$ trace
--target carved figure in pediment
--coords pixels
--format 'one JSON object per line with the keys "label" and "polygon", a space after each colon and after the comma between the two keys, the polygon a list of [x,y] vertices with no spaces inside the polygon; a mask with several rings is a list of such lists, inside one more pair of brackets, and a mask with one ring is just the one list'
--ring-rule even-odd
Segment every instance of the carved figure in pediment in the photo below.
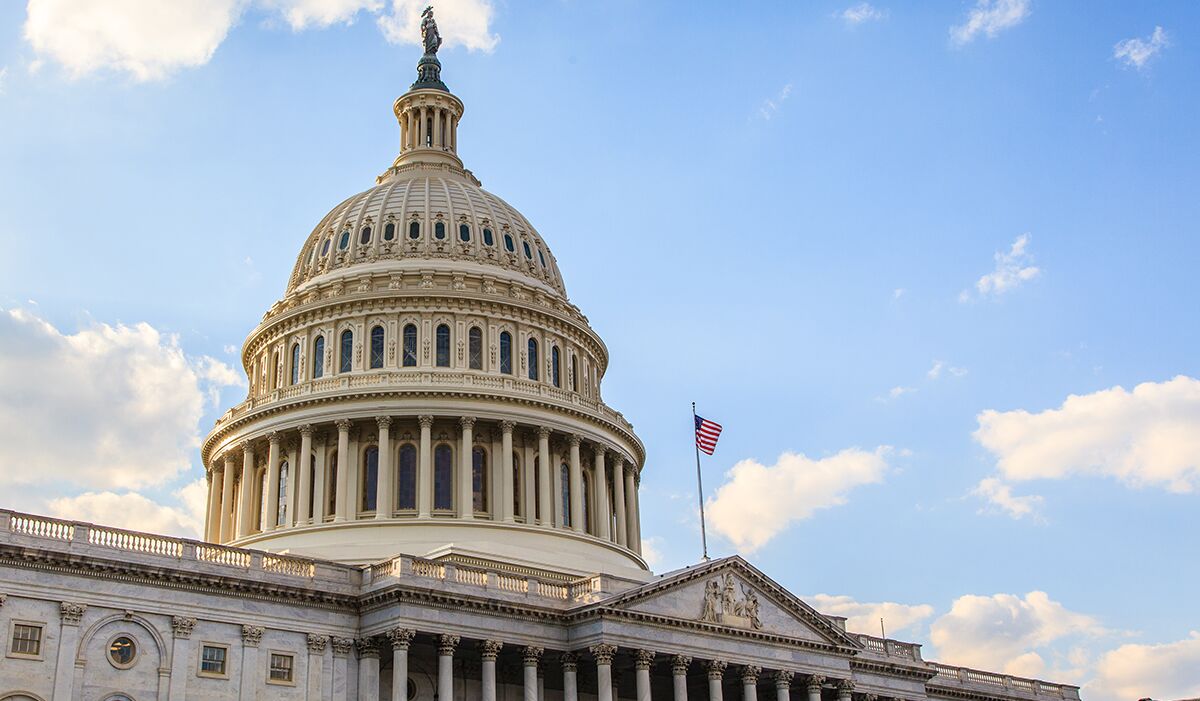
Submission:
{"label": "carved figure in pediment", "polygon": [[755,593],[744,585],[742,585],[742,589],[744,597],[743,610],[743,615],[750,620],[751,626],[757,630],[762,630],[762,624],[759,617],[760,609],[760,605]]}
{"label": "carved figure in pediment", "polygon": [[718,622],[718,612],[719,586],[716,580],[711,580],[706,583],[704,602],[704,606],[700,620],[706,622]]}
{"label": "carved figure in pediment", "polygon": [[726,573],[724,578],[723,597],[723,612],[728,614],[739,615],[734,584],[734,578],[732,574]]}

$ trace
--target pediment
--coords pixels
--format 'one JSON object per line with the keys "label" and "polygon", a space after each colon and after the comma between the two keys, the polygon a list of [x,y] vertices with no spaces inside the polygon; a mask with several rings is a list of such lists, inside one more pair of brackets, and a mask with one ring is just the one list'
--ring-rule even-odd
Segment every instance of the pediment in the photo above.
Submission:
{"label": "pediment", "polygon": [[666,619],[718,632],[762,634],[822,644],[859,647],[858,643],[814,609],[738,557],[734,556],[667,575],[663,579],[625,593],[603,603],[604,608]]}

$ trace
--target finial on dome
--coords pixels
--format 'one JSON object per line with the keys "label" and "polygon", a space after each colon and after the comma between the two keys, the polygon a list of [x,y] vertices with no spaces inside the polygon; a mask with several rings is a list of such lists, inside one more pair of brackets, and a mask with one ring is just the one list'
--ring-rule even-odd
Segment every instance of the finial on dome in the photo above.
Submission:
{"label": "finial on dome", "polygon": [[442,41],[436,22],[433,16],[433,6],[426,7],[422,13],[422,19],[420,27],[424,50],[424,54],[417,64],[418,80],[412,85],[410,89],[436,89],[449,92],[447,86],[441,81],[440,76],[441,65],[436,56]]}

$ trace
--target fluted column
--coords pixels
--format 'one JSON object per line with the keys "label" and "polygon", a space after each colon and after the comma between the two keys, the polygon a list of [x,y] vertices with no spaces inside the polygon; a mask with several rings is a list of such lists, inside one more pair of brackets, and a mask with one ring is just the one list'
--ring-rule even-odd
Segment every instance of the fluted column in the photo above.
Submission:
{"label": "fluted column", "polygon": [[640,477],[636,474],[634,477],[633,500],[632,523],[632,535],[630,541],[630,548],[640,555],[642,551],[640,518],[640,495],[637,490],[640,485]]}
{"label": "fluted column", "polygon": [[437,109],[433,110],[434,124],[433,141],[432,145],[436,148],[440,149],[442,146],[443,122],[443,114],[441,110]]}
{"label": "fluted column", "polygon": [[298,492],[296,496],[295,521],[296,525],[303,525],[312,517],[309,506],[313,487],[311,470],[312,462],[312,444],[313,426],[304,424],[298,427],[301,437],[299,454],[296,460],[296,464],[291,469],[298,470]]}
{"label": "fluted column", "polygon": [[208,542],[219,543],[221,532],[221,494],[223,490],[222,482],[223,478],[223,469],[218,469],[218,463],[214,462],[208,473],[208,505],[205,538]]}
{"label": "fluted column", "polygon": [[626,546],[628,539],[626,516],[626,505],[624,469],[624,459],[619,453],[613,453],[612,468],[613,474],[614,508],[616,512],[614,541],[621,546]]}
{"label": "fluted column", "polygon": [[790,701],[790,687],[794,674],[792,671],[780,670],[774,673],[774,678],[776,693],[776,701]]}
{"label": "fluted column", "polygon": [[722,701],[723,695],[722,682],[724,672],[727,666],[727,662],[720,660],[711,660],[706,664],[707,670],[709,697],[709,701]]}
{"label": "fluted column", "polygon": [[433,423],[433,417],[429,415],[422,415],[418,417],[420,428],[419,463],[419,477],[417,486],[419,518],[427,518],[431,516],[433,500],[432,451],[431,430]]}
{"label": "fluted column", "polygon": [[458,497],[459,505],[458,514],[460,518],[472,519],[474,511],[473,506],[473,429],[476,418],[465,416],[460,418],[461,434],[461,440],[459,482],[459,493]]}
{"label": "fluted column", "polygon": [[438,662],[437,699],[442,700],[453,699],[453,656],[455,648],[459,644],[460,636],[444,634],[440,636],[438,648]]}
{"label": "fluted column", "polygon": [[503,646],[502,642],[494,640],[484,640],[479,645],[482,665],[481,670],[482,701],[496,701],[497,690],[496,685],[496,662],[499,652]]}
{"label": "fluted column", "polygon": [[235,461],[233,453],[229,450],[224,457],[224,466],[222,476],[222,495],[221,504],[220,535],[219,542],[228,542],[234,538],[234,533],[232,527],[232,516],[234,507],[233,499],[235,476]]}
{"label": "fluted column", "polygon": [[594,462],[594,480],[596,493],[595,504],[595,516],[597,524],[596,533],[598,537],[604,540],[611,540],[609,503],[607,473],[605,457],[607,451],[605,447],[597,445],[594,450],[595,457]]}
{"label": "fluted column", "polygon": [[239,497],[238,537],[243,538],[251,534],[251,519],[253,503],[254,459],[254,451],[251,443],[247,441],[242,444],[243,454],[243,461],[241,475],[241,485]]}
{"label": "fluted column", "polygon": [[851,701],[855,685],[853,681],[849,679],[843,679],[838,681],[837,688],[837,697],[838,701]]}
{"label": "fluted column", "polygon": [[388,416],[378,416],[376,420],[378,428],[378,456],[376,519],[386,519],[391,517],[394,510],[393,501],[394,489],[392,480],[393,474],[391,463],[392,452],[390,438],[390,426],[393,420]]}
{"label": "fluted column", "polygon": [[278,526],[279,483],[280,477],[280,435],[276,432],[270,432],[268,436],[269,447],[268,452],[267,477],[267,500],[262,520],[261,531],[275,530]]}
{"label": "fluted column", "polygon": [[687,674],[691,661],[690,656],[676,655],[672,660],[672,666],[674,701],[687,701]]}
{"label": "fluted column", "polygon": [[538,667],[539,661],[544,651],[542,647],[528,646],[523,649],[523,701],[538,701]]}
{"label": "fluted column", "polygon": [[392,688],[391,701],[407,701],[408,659],[408,653],[411,641],[415,636],[415,630],[397,627],[388,631],[387,636],[391,643],[393,652],[392,659]]}
{"label": "fluted column", "polygon": [[362,638],[355,642],[359,658],[358,697],[359,701],[379,701],[380,651],[380,641],[375,638]]}
{"label": "fluted column", "polygon": [[563,674],[563,701],[578,701],[577,680],[577,669],[578,655],[573,652],[563,652],[560,658]]}
{"label": "fluted column", "polygon": [[613,696],[611,669],[613,658],[617,650],[615,646],[607,644],[599,644],[589,648],[596,662],[597,668],[597,701],[614,701]]}
{"label": "fluted column", "polygon": [[299,477],[299,470],[297,466],[299,462],[298,446],[295,440],[289,438],[286,445],[287,451],[284,458],[288,466],[287,476],[285,482],[285,492],[283,496],[284,510],[280,527],[285,528],[290,528],[296,524],[296,506]]}
{"label": "fluted column", "polygon": [[[553,524],[552,507],[551,508],[552,499],[560,498],[553,494],[553,481],[551,477],[551,462],[549,446],[551,431],[548,427],[543,426],[538,428],[538,480],[541,487],[535,497],[538,501],[538,510],[541,516],[540,522],[543,526]],[[532,518],[527,518],[527,522],[531,522]]]}
{"label": "fluted column", "polygon": [[623,469],[624,493],[626,520],[626,546],[636,552],[640,552],[640,542],[637,527],[636,503],[637,495],[637,488],[634,471],[634,467],[631,463],[629,470]]}
{"label": "fluted column", "polygon": [[636,701],[651,701],[650,669],[653,663],[655,652],[649,650],[639,649],[635,653]]}
{"label": "fluted column", "polygon": [[[515,485],[513,477],[512,434],[515,427],[515,422],[506,420],[501,422],[502,443],[501,454],[502,473],[501,478],[501,502],[499,512],[502,516],[502,521],[511,522],[515,521],[514,504],[515,489],[519,489],[521,485]],[[530,523],[531,521],[528,517],[525,522]],[[526,511],[530,507],[526,504]]]}
{"label": "fluted column", "polygon": [[328,501],[328,473],[330,468],[327,464],[328,452],[326,442],[326,434],[322,433],[316,436],[317,440],[315,449],[316,455],[312,503],[313,501],[312,523],[324,523]]}
{"label": "fluted column", "polygon": [[577,434],[569,437],[570,454],[569,472],[570,510],[570,521],[571,529],[577,532],[581,532],[586,528],[583,519],[582,471],[580,461],[580,446],[581,438]]}
{"label": "fluted column", "polygon": [[821,689],[826,680],[825,676],[817,675],[813,675],[808,677],[806,684],[806,689],[808,697],[808,701],[821,701]]}
{"label": "fluted column", "polygon": [[757,701],[757,683],[761,668],[754,665],[748,665],[742,668],[741,678],[743,689],[743,701]]}
{"label": "fluted column", "polygon": [[419,126],[418,130],[419,146],[423,148],[427,145],[428,129],[427,112],[425,107],[421,107],[419,111]]}
{"label": "fluted column", "polygon": [[341,419],[335,422],[338,431],[337,476],[335,498],[335,508],[334,521],[339,522],[347,520],[350,509],[351,496],[349,492],[349,432],[352,425],[351,420]]}

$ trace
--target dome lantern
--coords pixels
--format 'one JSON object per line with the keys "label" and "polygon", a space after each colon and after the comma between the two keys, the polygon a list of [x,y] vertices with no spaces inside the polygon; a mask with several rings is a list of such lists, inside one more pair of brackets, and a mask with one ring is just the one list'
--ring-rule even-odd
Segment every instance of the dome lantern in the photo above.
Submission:
{"label": "dome lantern", "polygon": [[441,64],[436,55],[442,41],[432,14],[432,8],[427,6],[422,17],[421,31],[425,52],[417,64],[418,80],[412,84],[409,91],[395,101],[393,110],[400,126],[401,137],[400,154],[392,165],[393,169],[412,162],[445,163],[461,169],[463,165],[457,154],[457,125],[463,113],[463,102],[451,93],[440,77]]}

